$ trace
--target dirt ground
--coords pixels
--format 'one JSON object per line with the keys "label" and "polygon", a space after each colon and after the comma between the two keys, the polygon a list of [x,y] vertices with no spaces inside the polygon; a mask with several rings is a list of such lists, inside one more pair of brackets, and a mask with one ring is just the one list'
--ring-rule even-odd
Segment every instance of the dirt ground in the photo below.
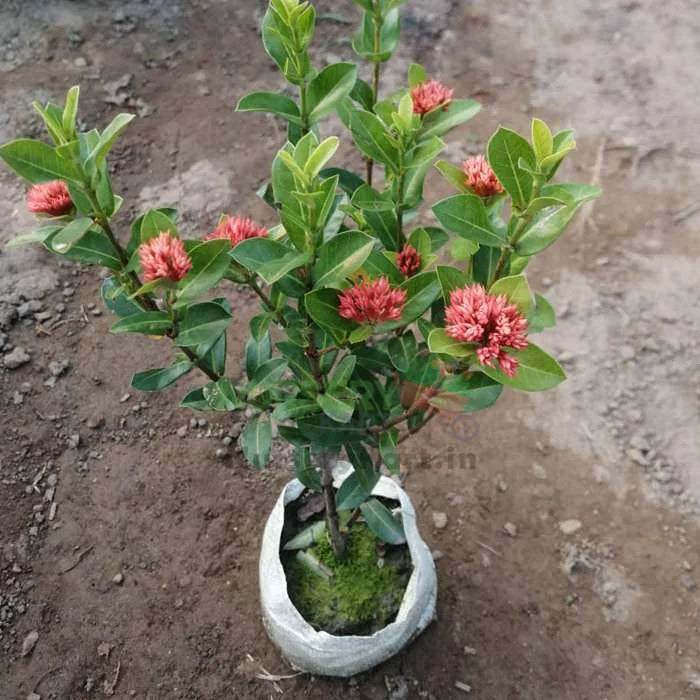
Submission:
{"label": "dirt ground", "polygon": [[[262,668],[283,676],[292,672],[265,635],[258,612],[257,555],[264,520],[290,470],[287,451],[278,444],[272,467],[261,474],[247,467],[234,442],[241,429],[235,418],[195,415],[174,406],[194,377],[159,395],[141,395],[128,387],[131,372],[160,364],[163,345],[144,339],[108,336],[109,313],[101,313],[98,273],[61,264],[38,249],[0,250],[0,436],[0,700],[130,697],[181,699],[356,698],[670,700],[700,698],[700,553],[696,498],[700,500],[700,235],[700,149],[694,92],[699,76],[700,9],[692,0],[558,2],[554,0],[410,0],[404,11],[403,47],[384,74],[386,89],[399,83],[411,58],[426,64],[432,74],[485,104],[481,115],[450,138],[448,157],[455,162],[478,149],[499,122],[524,130],[534,114],[558,127],[577,127],[578,146],[565,175],[602,184],[606,195],[582,214],[568,236],[536,261],[531,278],[559,310],[559,324],[541,343],[563,361],[570,380],[546,395],[506,394],[494,410],[475,417],[437,420],[403,452],[422,532],[435,552],[439,578],[438,620],[409,648],[379,668],[349,681],[299,676],[274,682],[258,678]],[[254,194],[283,135],[272,119],[233,113],[236,98],[251,89],[277,89],[280,79],[263,53],[257,31],[264,3],[248,0],[4,1],[0,4],[0,141],[39,133],[38,119],[29,114],[32,99],[60,98],[71,84],[81,83],[84,120],[103,125],[120,109],[140,113],[113,157],[116,187],[130,204],[120,223],[150,204],[177,204],[188,231],[204,233],[222,210],[270,218]],[[318,62],[350,57],[346,21],[358,18],[355,5],[347,0],[319,3]],[[23,187],[5,169],[0,172],[0,242],[28,228]],[[241,332],[256,305],[249,296],[229,291]],[[243,332],[229,343],[229,373],[239,374]],[[437,176],[430,178],[430,195],[446,194]],[[447,513],[447,527],[435,529],[433,512]],[[30,357],[17,369],[10,358]]]}

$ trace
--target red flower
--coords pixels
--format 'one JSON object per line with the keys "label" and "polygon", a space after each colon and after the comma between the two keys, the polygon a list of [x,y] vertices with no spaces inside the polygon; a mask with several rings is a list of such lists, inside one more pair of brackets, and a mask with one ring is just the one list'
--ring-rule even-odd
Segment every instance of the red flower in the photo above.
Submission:
{"label": "red flower", "polygon": [[468,159],[463,163],[463,167],[466,177],[466,184],[476,195],[484,197],[500,193],[504,191],[503,187],[483,155],[478,155]]}
{"label": "red flower", "polygon": [[508,376],[514,376],[518,367],[518,361],[505,353],[503,348],[524,349],[529,345],[526,336],[527,322],[514,304],[509,304],[506,295],[489,295],[481,284],[476,284],[451,291],[449,306],[445,312],[447,334],[458,341],[479,344],[476,352],[479,362],[492,368],[497,359],[501,369]]}
{"label": "red flower", "polygon": [[184,278],[192,266],[191,260],[186,251],[182,240],[173,236],[167,232],[161,232],[158,236],[149,240],[140,246],[139,255],[145,283],[157,279],[169,279],[177,282]]}
{"label": "red flower", "polygon": [[424,115],[441,107],[446,109],[452,99],[455,90],[448,88],[436,80],[431,80],[414,87],[411,93],[414,113]]}
{"label": "red flower", "polygon": [[340,296],[339,316],[361,323],[375,324],[380,322],[399,319],[401,315],[406,299],[406,291],[399,289],[392,289],[387,277],[381,277],[372,282],[363,281],[343,291]]}
{"label": "red flower", "polygon": [[61,180],[57,180],[42,184],[34,185],[28,190],[27,197],[27,208],[30,212],[40,214],[45,214],[53,216],[60,216],[66,214],[72,209],[73,205],[68,189],[65,183]]}
{"label": "red flower", "polygon": [[265,237],[269,234],[266,228],[257,226],[250,218],[225,216],[215,229],[215,230],[205,236],[203,240],[224,239],[229,239],[233,248],[243,240],[255,237]]}
{"label": "red flower", "polygon": [[409,277],[418,272],[421,266],[421,256],[415,248],[407,243],[397,255],[397,265],[402,274],[406,277]]}

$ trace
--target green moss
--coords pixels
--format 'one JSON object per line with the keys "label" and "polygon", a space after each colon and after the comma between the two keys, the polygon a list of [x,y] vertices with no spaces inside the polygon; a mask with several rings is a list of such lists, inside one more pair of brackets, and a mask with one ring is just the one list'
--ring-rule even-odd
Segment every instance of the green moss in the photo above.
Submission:
{"label": "green moss", "polygon": [[392,620],[399,608],[408,579],[408,573],[387,558],[382,569],[377,566],[376,538],[366,526],[359,524],[351,528],[346,543],[346,553],[343,559],[336,559],[327,533],[318,543],[307,551],[333,573],[332,577],[326,578],[311,570],[291,556],[286,562],[288,589],[291,600],[307,621],[315,627],[336,634],[348,634],[369,633],[383,627]]}

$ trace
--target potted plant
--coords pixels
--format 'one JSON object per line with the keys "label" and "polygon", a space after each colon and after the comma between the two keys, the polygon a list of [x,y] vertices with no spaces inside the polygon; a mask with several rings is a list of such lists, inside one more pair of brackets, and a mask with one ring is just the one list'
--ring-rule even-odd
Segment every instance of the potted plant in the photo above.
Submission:
{"label": "potted plant", "polygon": [[[286,122],[289,138],[273,159],[270,182],[258,193],[271,206],[275,225],[266,228],[244,217],[225,215],[202,238],[181,239],[175,209],[163,207],[147,211],[133,221],[128,239],[117,233],[114,223],[123,200],[114,194],[107,164],[108,152],[134,116],[120,113],[103,131],[77,129],[79,87],[70,88],[64,104],[35,104],[53,143],[22,138],[0,146],[0,158],[29,183],[28,208],[40,218],[39,226],[13,243],[36,242],[71,261],[108,268],[101,292],[105,304],[118,318],[111,331],[170,338],[172,359],[164,366],[137,372],[130,383],[141,391],[158,391],[194,370],[203,374],[203,384],[185,395],[180,406],[198,411],[246,411],[248,419],[239,441],[251,465],[263,469],[270,456],[273,427],[294,447],[294,478],[284,489],[266,525],[260,560],[262,613],[271,637],[297,667],[320,674],[351,675],[383,661],[416,636],[435,615],[436,576],[429,550],[418,535],[412,503],[396,481],[400,471],[399,445],[441,412],[473,412],[493,406],[505,386],[532,392],[552,388],[565,378],[557,362],[532,342],[532,335],[555,323],[554,311],[542,295],[532,293],[524,272],[532,257],[557,241],[580,206],[600,193],[595,186],[552,183],[560,164],[575,145],[570,129],[553,133],[543,121],[533,119],[531,141],[502,126],[490,138],[485,153],[458,165],[439,159],[447,132],[475,116],[480,106],[427,76],[422,66],[411,64],[406,86],[380,99],[380,69],[398,44],[400,0],[356,0],[363,17],[351,45],[371,65],[371,83],[362,80],[354,63],[337,63],[315,69],[308,54],[316,20],[313,5],[297,0],[271,0],[262,25],[263,44],[291,88],[281,93],[257,92],[241,98],[237,110],[270,112]],[[227,373],[227,332],[234,317],[225,293],[232,284],[251,288],[260,299],[261,312],[252,318],[244,359],[245,375],[235,378]],[[338,136],[321,136],[321,120],[337,113],[363,160],[362,175],[331,164],[340,144]],[[425,208],[422,199],[424,179],[433,166],[457,192]]]}

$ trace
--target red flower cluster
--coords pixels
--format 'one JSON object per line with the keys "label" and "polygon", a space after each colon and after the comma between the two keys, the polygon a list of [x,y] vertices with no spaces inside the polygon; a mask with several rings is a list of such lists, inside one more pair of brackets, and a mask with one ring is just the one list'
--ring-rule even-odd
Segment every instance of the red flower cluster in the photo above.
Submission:
{"label": "red flower cluster", "polygon": [[66,214],[72,209],[73,205],[68,189],[65,183],[61,180],[57,180],[46,183],[35,185],[30,188],[27,194],[27,208],[29,212],[40,214],[46,214],[52,216],[60,216]]}
{"label": "red flower cluster", "polygon": [[430,80],[417,86],[412,90],[411,95],[413,102],[413,111],[417,114],[424,115],[441,107],[446,108],[451,101],[454,93],[453,89],[448,88],[436,80]]}
{"label": "red flower cluster", "polygon": [[483,155],[478,155],[468,159],[463,163],[463,167],[466,177],[466,184],[476,195],[484,197],[489,196],[503,192],[503,187]]}
{"label": "red flower cluster", "polygon": [[225,216],[215,229],[215,230],[205,236],[203,240],[224,239],[228,239],[233,247],[234,247],[243,240],[255,237],[267,237],[268,231],[266,228],[257,226],[250,218]]}
{"label": "red flower cluster", "polygon": [[407,243],[397,255],[397,265],[402,274],[406,277],[409,277],[418,272],[421,266],[421,256],[415,248]]}
{"label": "red flower cluster", "polygon": [[182,240],[173,236],[167,232],[162,232],[156,237],[152,238],[140,246],[139,255],[145,283],[157,279],[169,279],[177,282],[184,278],[193,265],[186,251]]}
{"label": "red flower cluster", "polygon": [[518,367],[518,361],[505,353],[504,348],[524,349],[529,345],[526,337],[527,321],[519,312],[515,304],[509,304],[506,295],[489,295],[481,284],[476,284],[453,290],[450,296],[450,303],[445,312],[447,334],[459,341],[479,344],[476,352],[479,362],[492,368],[497,359],[501,369],[508,376],[514,376]]}
{"label": "red flower cluster", "polygon": [[392,289],[387,277],[381,277],[371,282],[363,281],[343,291],[340,295],[339,316],[363,324],[375,324],[385,321],[396,320],[400,318],[406,299],[406,291],[399,289]]}

